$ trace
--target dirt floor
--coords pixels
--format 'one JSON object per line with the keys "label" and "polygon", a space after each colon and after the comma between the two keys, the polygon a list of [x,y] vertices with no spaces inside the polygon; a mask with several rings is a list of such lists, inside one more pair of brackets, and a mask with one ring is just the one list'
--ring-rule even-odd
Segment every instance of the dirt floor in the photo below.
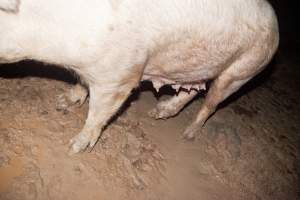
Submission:
{"label": "dirt floor", "polygon": [[121,200],[125,199],[136,200],[210,200],[269,199],[288,200],[300,199],[300,106],[299,102],[300,94],[300,41],[283,31],[284,38],[274,60],[263,73],[251,81],[236,94],[220,106],[216,114],[211,117],[196,141],[188,142],[181,139],[181,133],[196,115],[203,98],[199,96],[176,117],[166,120],[154,120],[146,114],[153,108],[159,99],[164,99],[173,94],[172,90],[166,87],[156,94],[152,88],[151,83],[143,83],[139,89],[134,92],[119,114],[109,125],[92,151],[70,156],[68,154],[68,141],[79,132],[83,125],[87,114],[88,104],[63,108],[58,105],[60,96],[68,91],[75,81],[69,73],[54,67],[32,62],[22,62],[17,64],[1,66],[0,75],[0,200],[96,200]]}

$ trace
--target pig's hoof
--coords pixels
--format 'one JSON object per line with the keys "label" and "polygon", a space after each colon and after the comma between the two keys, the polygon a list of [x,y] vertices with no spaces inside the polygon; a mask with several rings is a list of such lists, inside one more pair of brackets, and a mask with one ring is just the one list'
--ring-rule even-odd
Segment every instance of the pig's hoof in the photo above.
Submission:
{"label": "pig's hoof", "polygon": [[88,94],[88,93],[87,89],[82,86],[78,84],[71,88],[67,94],[62,94],[58,96],[57,100],[56,109],[59,110],[66,110],[71,106],[75,104],[77,104],[80,106],[86,101]]}
{"label": "pig's hoof", "polygon": [[192,124],[186,128],[182,135],[183,138],[187,140],[194,140],[199,133],[200,133],[201,129],[201,125],[194,123],[196,124]]}
{"label": "pig's hoof", "polygon": [[98,139],[99,135],[97,134],[98,135],[90,134],[80,133],[71,139],[69,144],[70,146],[69,155],[72,155],[81,152],[85,151],[88,148],[92,149],[96,143]]}
{"label": "pig's hoof", "polygon": [[78,103],[80,106],[86,101],[88,94],[88,92],[86,88],[79,84],[76,84],[75,86],[71,88],[71,89],[67,95],[68,100],[73,104],[74,104]]}
{"label": "pig's hoof", "polygon": [[160,108],[159,106],[149,111],[148,114],[151,117],[157,119],[166,119],[171,117],[175,115],[176,115],[177,112],[173,110],[164,108]]}
{"label": "pig's hoof", "polygon": [[56,110],[60,111],[67,110],[67,109],[69,106],[68,100],[67,99],[64,94],[61,94],[57,96],[56,105]]}

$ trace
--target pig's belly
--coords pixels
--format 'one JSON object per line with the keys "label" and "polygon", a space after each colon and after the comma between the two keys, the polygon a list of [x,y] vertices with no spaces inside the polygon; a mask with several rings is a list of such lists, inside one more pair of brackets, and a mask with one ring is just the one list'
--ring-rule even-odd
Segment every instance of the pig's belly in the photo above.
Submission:
{"label": "pig's belly", "polygon": [[221,42],[212,44],[208,42],[199,41],[195,42],[195,40],[188,41],[184,41],[170,44],[166,47],[161,48],[162,50],[157,52],[149,57],[148,61],[143,73],[142,80],[148,80],[152,82],[154,87],[158,90],[162,85],[171,85],[174,89],[183,88],[189,90],[192,88],[198,90],[205,89],[205,82],[216,77],[233,62],[238,55],[239,49],[238,47],[225,45]]}
{"label": "pig's belly", "polygon": [[151,71],[145,71],[142,77],[142,80],[147,80],[152,82],[153,86],[157,91],[164,85],[171,85],[173,89],[177,91],[181,88],[183,88],[189,91],[192,89],[198,90],[197,91],[206,89],[206,82],[216,76],[217,76],[218,73],[214,72],[210,72],[207,70],[203,72],[195,70],[194,72],[192,71],[188,72],[184,71],[181,71],[169,74],[165,73],[160,73],[162,74],[156,73],[158,72],[151,73]]}

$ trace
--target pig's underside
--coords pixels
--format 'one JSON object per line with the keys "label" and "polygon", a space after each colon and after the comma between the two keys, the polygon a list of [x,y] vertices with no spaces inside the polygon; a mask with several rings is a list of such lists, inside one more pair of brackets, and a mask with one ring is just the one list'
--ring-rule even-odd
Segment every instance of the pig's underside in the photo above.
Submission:
{"label": "pig's underside", "polygon": [[[117,87],[123,88],[114,93],[109,89],[109,93],[113,94],[108,101],[118,102],[115,111],[119,106],[127,97],[130,91],[138,85],[139,81],[144,80],[148,80],[152,82],[154,88],[158,91],[164,85],[171,85],[178,93],[169,99],[159,102],[156,107],[149,112],[149,115],[157,119],[165,119],[175,115],[202,90],[206,90],[206,81],[214,80],[199,111],[195,120],[192,124],[187,127],[183,134],[186,139],[193,139],[200,131],[205,122],[212,113],[215,112],[217,105],[234,92],[250,79],[262,70],[264,66],[268,63],[276,47],[276,38],[267,36],[263,42],[269,43],[269,49],[265,49],[260,46],[260,42],[254,42],[249,46],[241,48],[241,42],[234,34],[222,41],[217,38],[212,42],[201,38],[191,37],[185,33],[176,37],[176,41],[167,42],[167,44],[158,45],[157,49],[146,56],[142,63],[136,63],[127,69],[129,73],[122,79],[117,80]],[[82,143],[85,148],[89,143],[92,147],[98,135],[97,133],[91,143],[90,139],[85,140],[86,132],[83,132],[71,140],[74,153],[82,149]],[[106,83],[104,87],[108,86],[111,83]]]}
{"label": "pig's underside", "polygon": [[[262,16],[270,19],[262,20],[261,24],[250,24],[242,20],[226,24],[231,26],[215,29],[210,24],[200,27],[196,24],[182,24],[165,27],[165,32],[163,28],[147,31],[155,26],[146,25],[140,28],[136,18],[120,18],[120,22],[108,24],[106,29],[101,28],[92,33],[76,28],[69,30],[62,25],[51,24],[46,17],[45,25],[37,24],[25,29],[10,27],[14,23],[20,24],[22,20],[15,22],[14,16],[8,16],[8,22],[2,22],[1,18],[6,17],[0,10],[0,25],[4,24],[5,29],[0,29],[0,63],[13,62],[24,59],[33,59],[64,66],[73,70],[79,74],[83,82],[88,86],[90,99],[88,116],[85,124],[81,132],[71,140],[71,152],[76,153],[88,147],[94,146],[107,122],[115,113],[141,80],[151,80],[156,91],[165,84],[171,85],[178,94],[167,100],[159,102],[155,108],[148,113],[155,118],[167,118],[175,115],[191,100],[195,97],[200,90],[206,90],[205,82],[213,80],[204,101],[194,122],[187,127],[183,134],[185,138],[192,139],[199,132],[207,119],[216,109],[217,105],[234,92],[263,69],[273,56],[278,44],[278,34],[276,18],[271,10],[268,16]],[[83,100],[86,96],[86,91],[77,85],[72,91],[72,101]],[[83,33],[68,38],[68,32],[77,31]],[[14,35],[17,31],[24,31],[24,38]],[[97,38],[97,31],[104,31],[99,40]],[[5,41],[14,41],[20,38],[20,42],[14,43]],[[92,23],[86,26],[85,28],[93,28]],[[50,28],[40,31],[48,24]],[[55,42],[47,40],[54,36]],[[33,23],[34,19],[29,19],[28,22]],[[20,9],[22,17],[22,3]]]}

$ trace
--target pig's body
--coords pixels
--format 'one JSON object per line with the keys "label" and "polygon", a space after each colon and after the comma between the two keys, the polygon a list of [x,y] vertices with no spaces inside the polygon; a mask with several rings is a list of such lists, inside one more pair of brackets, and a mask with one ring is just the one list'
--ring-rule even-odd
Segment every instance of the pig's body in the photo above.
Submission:
{"label": "pig's body", "polygon": [[[201,127],[209,116],[214,112],[217,105],[263,69],[272,57],[278,45],[279,36],[276,17],[270,5],[265,0],[163,0],[159,1],[149,0],[92,0],[88,1],[80,0],[53,0],[49,1],[31,0],[22,0],[17,13],[0,11],[0,63],[15,62],[24,59],[33,59],[62,66],[76,71],[89,88],[90,96],[89,114],[83,129],[78,135],[71,140],[73,153],[95,144],[103,127],[141,80],[151,80],[155,88],[159,89],[162,85],[169,84],[175,89],[180,89],[178,95],[167,101],[160,102],[150,114],[157,118],[166,118],[174,115],[202,89],[205,89],[205,81],[214,80],[196,119],[186,130],[184,134],[187,138],[192,138]],[[7,3],[8,0],[0,0],[0,9],[2,1]]]}

